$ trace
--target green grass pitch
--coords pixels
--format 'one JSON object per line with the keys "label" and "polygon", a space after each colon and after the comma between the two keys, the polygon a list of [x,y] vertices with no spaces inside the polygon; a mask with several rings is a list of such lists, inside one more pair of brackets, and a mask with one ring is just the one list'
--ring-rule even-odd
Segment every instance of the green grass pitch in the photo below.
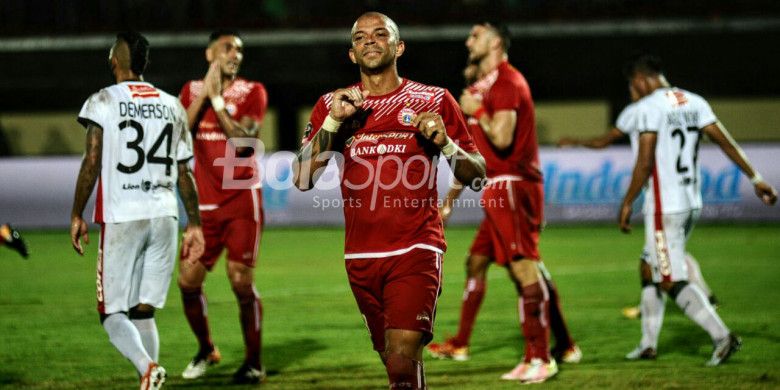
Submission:
{"label": "green grass pitch", "polygon": [[[558,377],[540,386],[555,388],[780,388],[780,264],[780,224],[757,226],[698,226],[688,247],[700,262],[705,276],[723,304],[719,311],[728,326],[743,337],[744,347],[725,366],[710,368],[703,366],[711,352],[709,337],[669,302],[659,347],[659,360],[652,362],[625,362],[622,356],[636,345],[640,336],[639,321],[620,318],[620,308],[638,302],[639,290],[637,267],[642,238],[640,225],[630,237],[620,234],[615,226],[549,227],[542,236],[542,254],[560,290],[567,321],[585,356],[578,365],[562,365]],[[342,261],[343,235],[342,229],[268,229],[264,234],[259,264],[256,274],[264,306],[264,358],[269,374],[264,389],[386,389],[385,372],[371,345],[347,283]],[[29,231],[25,234],[33,256],[26,261],[2,247],[0,254],[0,388],[136,388],[132,366],[109,343],[95,310],[95,266],[97,231],[90,234],[93,241],[83,259],[74,254],[65,231],[36,232]],[[425,358],[428,383],[434,389],[491,389],[516,388],[519,384],[502,382],[498,377],[519,362],[523,345],[517,321],[516,296],[503,269],[492,267],[489,276],[488,291],[472,337],[472,359],[466,362],[441,361]],[[161,337],[161,362],[170,374],[165,387],[195,389],[229,385],[230,376],[244,358],[236,303],[226,279],[222,260],[206,282],[213,339],[223,352],[223,362],[211,370],[207,378],[187,383],[178,376],[197,348],[183,315],[178,290],[173,281],[166,308],[156,314]],[[435,340],[456,332],[463,282],[463,259],[474,232],[472,228],[449,228],[446,233],[450,247],[444,263],[444,291],[439,301]]]}

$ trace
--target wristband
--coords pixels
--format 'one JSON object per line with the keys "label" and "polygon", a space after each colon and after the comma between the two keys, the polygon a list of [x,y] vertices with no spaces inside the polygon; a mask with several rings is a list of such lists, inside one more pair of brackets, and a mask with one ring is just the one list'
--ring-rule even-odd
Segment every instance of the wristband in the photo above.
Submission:
{"label": "wristband", "polygon": [[222,96],[211,97],[211,103],[213,108],[215,112],[224,110],[225,108],[225,102]]}
{"label": "wristband", "polygon": [[756,172],[752,178],[750,180],[751,182],[754,186],[763,181],[763,178],[761,174]]}
{"label": "wristband", "polygon": [[452,141],[448,136],[447,138],[447,142],[441,149],[442,154],[447,158],[451,158],[457,151],[458,150],[458,146],[452,142]]}
{"label": "wristband", "polygon": [[332,133],[336,133],[342,123],[342,121],[338,121],[328,114],[325,119],[321,127],[321,129]]}
{"label": "wristband", "polygon": [[480,106],[474,113],[472,116],[476,119],[479,120],[486,112],[486,108],[485,110],[484,106]]}

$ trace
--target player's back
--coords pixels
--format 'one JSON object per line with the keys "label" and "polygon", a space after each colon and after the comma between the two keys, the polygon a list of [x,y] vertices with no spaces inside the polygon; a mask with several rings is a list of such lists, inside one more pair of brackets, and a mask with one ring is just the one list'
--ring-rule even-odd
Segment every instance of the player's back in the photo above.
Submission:
{"label": "player's back", "polygon": [[191,158],[191,142],[186,131],[186,113],[176,98],[145,82],[130,81],[117,84],[103,89],[90,97],[79,115],[81,124],[94,123],[103,128],[102,163],[95,217],[97,222],[120,222],[171,215],[176,216],[177,212],[175,189],[177,178],[177,161]]}
{"label": "player's back", "polygon": [[672,213],[701,208],[702,204],[700,189],[700,168],[698,164],[698,153],[701,134],[701,128],[717,121],[706,101],[696,94],[677,88],[660,88],[637,102],[636,110],[636,131],[641,132],[656,132],[655,166],[650,181],[651,186],[645,208],[659,209],[664,213]]}

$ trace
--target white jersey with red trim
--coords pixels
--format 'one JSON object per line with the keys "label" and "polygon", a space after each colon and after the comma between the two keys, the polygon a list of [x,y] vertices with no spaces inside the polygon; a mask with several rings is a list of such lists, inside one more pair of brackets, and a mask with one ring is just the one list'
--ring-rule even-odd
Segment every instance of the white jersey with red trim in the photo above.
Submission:
{"label": "white jersey with red trim", "polygon": [[702,128],[718,121],[708,103],[699,95],[677,88],[660,88],[636,103],[636,129],[639,133],[652,132],[657,134],[655,153],[655,165],[650,179],[644,209],[645,214],[666,214],[682,212],[702,208],[700,168],[698,164],[698,151]]}
{"label": "white jersey with red trim", "polygon": [[102,128],[102,166],[98,183],[94,220],[98,223],[114,223],[178,215],[178,205],[176,197],[176,190],[178,171],[176,163],[192,159],[192,139],[187,127],[187,114],[178,99],[156,88],[148,82],[124,82],[105,88],[94,94],[85,102],[78,116],[78,121],[86,127],[92,123]]}
{"label": "white jersey with red trim", "polygon": [[615,123],[615,127],[624,134],[629,137],[631,147],[636,157],[638,150],[638,138],[639,134],[637,130],[637,120],[636,116],[637,112],[637,103],[635,102],[626,106],[619,115]]}

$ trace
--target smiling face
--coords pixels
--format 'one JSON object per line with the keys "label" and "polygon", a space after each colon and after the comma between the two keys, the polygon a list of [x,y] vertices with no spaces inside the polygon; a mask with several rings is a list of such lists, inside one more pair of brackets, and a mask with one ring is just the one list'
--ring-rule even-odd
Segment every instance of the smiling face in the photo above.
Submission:
{"label": "smiling face", "polygon": [[364,73],[378,73],[395,64],[395,60],[404,52],[404,43],[399,40],[398,29],[394,22],[381,14],[369,13],[360,17],[353,26],[351,35],[352,47],[349,52],[350,60],[359,65]]}
{"label": "smiling face", "polygon": [[206,51],[206,56],[209,63],[217,60],[223,76],[231,78],[238,74],[243,58],[243,42],[239,37],[232,35],[223,35],[211,43]]}

